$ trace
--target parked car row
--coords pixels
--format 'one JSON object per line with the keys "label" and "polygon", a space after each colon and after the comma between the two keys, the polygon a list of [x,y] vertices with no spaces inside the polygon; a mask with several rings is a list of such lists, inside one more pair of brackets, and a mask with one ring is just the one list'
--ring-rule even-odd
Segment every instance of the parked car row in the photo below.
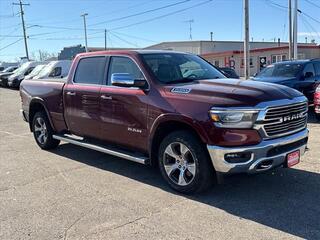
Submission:
{"label": "parked car row", "polygon": [[9,87],[18,88],[23,80],[37,79],[48,78],[63,78],[67,76],[71,65],[71,61],[67,60],[61,60],[57,61],[45,62],[32,61],[26,62],[19,66],[11,66],[3,70],[0,74],[0,85],[5,87]]}

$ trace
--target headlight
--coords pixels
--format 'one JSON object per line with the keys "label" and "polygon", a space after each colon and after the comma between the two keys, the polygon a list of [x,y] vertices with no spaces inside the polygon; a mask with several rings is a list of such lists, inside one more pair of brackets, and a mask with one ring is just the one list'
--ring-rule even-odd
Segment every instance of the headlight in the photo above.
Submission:
{"label": "headlight", "polygon": [[252,128],[257,118],[259,111],[257,110],[239,110],[237,109],[233,110],[227,109],[223,110],[219,109],[214,109],[214,108],[210,110],[210,117],[213,122],[214,122],[215,126],[225,128],[245,128],[249,129]]}

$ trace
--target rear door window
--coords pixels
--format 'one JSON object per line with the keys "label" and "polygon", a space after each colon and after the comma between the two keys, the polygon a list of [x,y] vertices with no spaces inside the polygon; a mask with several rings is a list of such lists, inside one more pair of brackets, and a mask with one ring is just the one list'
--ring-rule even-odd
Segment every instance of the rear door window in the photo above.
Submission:
{"label": "rear door window", "polygon": [[304,77],[306,73],[309,72],[313,73],[313,76],[315,76],[315,71],[314,67],[312,63],[308,63],[305,67],[303,71],[303,73]]}
{"label": "rear door window", "polygon": [[314,65],[315,71],[317,76],[320,76],[320,62],[315,62]]}
{"label": "rear door window", "polygon": [[102,56],[103,57],[92,57],[82,58],[79,62],[75,73],[74,80],[75,83],[88,84],[102,84],[103,81],[105,68],[106,58]]}

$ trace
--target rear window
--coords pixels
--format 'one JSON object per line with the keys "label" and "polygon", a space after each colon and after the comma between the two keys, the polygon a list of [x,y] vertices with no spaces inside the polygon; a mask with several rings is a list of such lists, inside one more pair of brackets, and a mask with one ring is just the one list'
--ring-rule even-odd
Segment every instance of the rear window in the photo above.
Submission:
{"label": "rear window", "polygon": [[91,84],[102,84],[104,74],[105,64],[105,57],[87,57],[89,58],[84,58],[79,61],[76,71],[74,79],[75,84],[76,83]]}

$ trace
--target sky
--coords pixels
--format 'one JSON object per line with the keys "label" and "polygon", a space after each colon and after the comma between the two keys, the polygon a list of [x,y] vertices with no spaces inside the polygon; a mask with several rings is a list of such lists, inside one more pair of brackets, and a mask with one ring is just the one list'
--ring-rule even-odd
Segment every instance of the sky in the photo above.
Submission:
{"label": "sky", "polygon": [[[192,20],[192,40],[210,40],[210,32],[213,32],[213,40],[243,40],[243,0],[237,0],[93,0],[23,0],[29,6],[24,6],[26,29],[28,37],[29,54],[34,54],[41,50],[51,53],[58,53],[65,47],[80,44],[84,45],[83,19],[80,15],[84,13],[89,13],[86,18],[88,31],[88,47],[104,47],[104,29],[107,29],[107,47],[144,47],[165,41],[186,41],[190,39],[189,24]],[[250,39],[257,41],[273,41],[279,37],[283,42],[288,40],[288,14],[286,8],[289,0],[249,0],[250,8]],[[10,61],[25,56],[24,46],[19,6],[11,4],[19,0],[0,0],[0,61]],[[305,37],[320,44],[320,0],[298,0],[298,7],[301,11],[298,18],[299,42],[305,42]]]}

